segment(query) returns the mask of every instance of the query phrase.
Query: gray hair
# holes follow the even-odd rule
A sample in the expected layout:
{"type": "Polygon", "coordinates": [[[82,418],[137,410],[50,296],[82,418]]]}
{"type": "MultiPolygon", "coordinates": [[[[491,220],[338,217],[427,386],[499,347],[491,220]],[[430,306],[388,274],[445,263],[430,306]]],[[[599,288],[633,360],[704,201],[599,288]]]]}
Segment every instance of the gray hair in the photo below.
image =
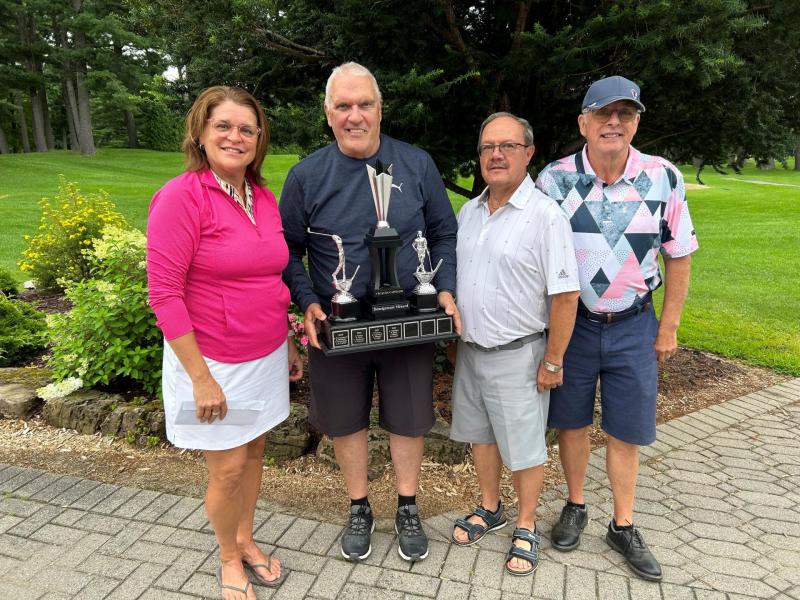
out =
{"type": "Polygon", "coordinates": [[[354,62],[347,62],[333,69],[327,81],[325,89],[325,97],[324,104],[329,108],[333,108],[332,103],[332,86],[335,79],[341,75],[347,75],[368,77],[372,84],[374,92],[378,102],[382,104],[382,95],[377,82],[374,76],[366,67],[354,62]]]}
{"type": "Polygon", "coordinates": [[[527,120],[510,113],[501,111],[492,114],[484,120],[480,127],[478,143],[480,145],[483,132],[486,126],[497,118],[506,117],[513,119],[523,127],[523,140],[526,145],[533,145],[534,141],[534,136],[532,127],[527,120]]]}

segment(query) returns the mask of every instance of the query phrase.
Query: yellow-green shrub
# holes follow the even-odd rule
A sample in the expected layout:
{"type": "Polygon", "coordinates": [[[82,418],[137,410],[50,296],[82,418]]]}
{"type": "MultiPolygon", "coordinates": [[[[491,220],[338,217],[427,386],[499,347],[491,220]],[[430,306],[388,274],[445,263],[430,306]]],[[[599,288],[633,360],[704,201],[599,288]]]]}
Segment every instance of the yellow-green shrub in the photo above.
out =
{"type": "Polygon", "coordinates": [[[84,195],[80,193],[76,183],[68,182],[61,176],[58,193],[54,199],[43,198],[39,204],[42,212],[37,233],[32,236],[25,236],[27,243],[19,263],[20,270],[31,272],[39,287],[44,289],[63,288],[62,282],[79,281],[89,275],[89,266],[83,251],[92,248],[92,240],[99,237],[104,227],[113,226],[124,229],[129,228],[124,217],[115,210],[115,206],[105,192],[84,195]]]}
{"type": "Polygon", "coordinates": [[[147,303],[147,286],[145,266],[145,236],[139,231],[109,227],[104,230],[102,238],[93,240],[93,249],[85,252],[90,271],[90,277],[67,284],[65,294],[73,306],[70,311],[48,317],[53,351],[49,363],[58,382],[74,376],[80,378],[84,386],[130,382],[150,392],[156,392],[160,381],[162,346],[162,335],[155,323],[155,318],[147,303]]]}

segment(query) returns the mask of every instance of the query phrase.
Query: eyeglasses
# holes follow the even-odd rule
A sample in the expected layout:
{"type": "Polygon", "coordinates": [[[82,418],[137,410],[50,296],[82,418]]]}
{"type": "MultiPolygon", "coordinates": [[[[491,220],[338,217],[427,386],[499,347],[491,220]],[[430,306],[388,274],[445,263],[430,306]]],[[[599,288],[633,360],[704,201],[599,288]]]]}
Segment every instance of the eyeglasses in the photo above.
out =
{"type": "Polygon", "coordinates": [[[588,110],[584,113],[591,113],[594,118],[603,123],[609,121],[612,117],[614,113],[616,113],[620,121],[626,123],[632,122],[636,117],[640,111],[632,107],[618,108],[614,109],[607,107],[603,107],[596,110],[588,110]]]}
{"type": "Polygon", "coordinates": [[[511,154],[519,148],[526,148],[530,146],[530,144],[526,144],[510,142],[506,142],[498,144],[483,144],[478,146],[478,152],[480,156],[488,156],[493,154],[495,149],[499,149],[502,154],[505,155],[511,154]]]}
{"type": "Polygon", "coordinates": [[[233,125],[226,121],[222,120],[218,120],[207,119],[211,124],[213,130],[217,133],[223,135],[230,133],[232,130],[237,129],[242,137],[249,139],[251,139],[261,134],[261,128],[246,124],[238,126],[233,125]]]}

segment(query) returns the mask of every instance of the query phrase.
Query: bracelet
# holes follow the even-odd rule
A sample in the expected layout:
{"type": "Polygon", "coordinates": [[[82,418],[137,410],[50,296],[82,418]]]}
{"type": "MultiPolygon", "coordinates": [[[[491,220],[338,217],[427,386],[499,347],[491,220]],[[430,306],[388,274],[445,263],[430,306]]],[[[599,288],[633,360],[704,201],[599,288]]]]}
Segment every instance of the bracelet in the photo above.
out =
{"type": "Polygon", "coordinates": [[[546,360],[542,360],[542,365],[544,369],[552,373],[559,373],[562,369],[562,365],[559,365],[546,360]]]}
{"type": "Polygon", "coordinates": [[[295,335],[295,333],[292,329],[288,330],[287,337],[294,337],[295,335]]]}

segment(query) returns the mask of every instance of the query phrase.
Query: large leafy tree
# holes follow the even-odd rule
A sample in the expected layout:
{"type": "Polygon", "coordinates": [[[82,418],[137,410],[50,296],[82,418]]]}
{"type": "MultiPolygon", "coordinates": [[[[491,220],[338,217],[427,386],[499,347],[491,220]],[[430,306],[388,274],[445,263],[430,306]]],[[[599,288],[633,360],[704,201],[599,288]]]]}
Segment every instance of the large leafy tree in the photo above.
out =
{"type": "Polygon", "coordinates": [[[240,83],[254,91],[271,110],[276,122],[276,138],[286,134],[309,150],[323,142],[320,93],[331,67],[348,59],[361,62],[375,71],[386,98],[384,130],[425,147],[433,154],[451,188],[456,189],[457,174],[474,172],[476,133],[482,118],[497,110],[508,110],[529,118],[536,132],[538,165],[581,147],[575,120],[585,88],[593,79],[620,73],[640,82],[647,110],[636,142],[641,148],[680,160],[698,159],[716,165],[727,161],[732,153],[780,157],[797,122],[799,10],[793,0],[771,0],[751,4],[742,0],[505,1],[397,0],[369,3],[352,0],[241,1],[204,3],[201,8],[188,0],[178,0],[177,19],[161,16],[170,54],[185,70],[184,89],[190,97],[207,84],[240,83]]]}
{"type": "Polygon", "coordinates": [[[55,138],[50,116],[59,127],[63,144],[89,154],[95,152],[96,119],[94,113],[99,112],[102,130],[117,136],[116,129],[126,132],[128,145],[136,146],[136,114],[142,93],[154,75],[162,73],[164,56],[157,41],[148,37],[147,32],[137,30],[127,0],[0,0],[0,82],[4,89],[0,94],[0,153],[20,146],[28,152],[31,139],[36,150],[43,151],[54,148],[55,138]],[[5,136],[6,128],[13,135],[5,136]]]}

